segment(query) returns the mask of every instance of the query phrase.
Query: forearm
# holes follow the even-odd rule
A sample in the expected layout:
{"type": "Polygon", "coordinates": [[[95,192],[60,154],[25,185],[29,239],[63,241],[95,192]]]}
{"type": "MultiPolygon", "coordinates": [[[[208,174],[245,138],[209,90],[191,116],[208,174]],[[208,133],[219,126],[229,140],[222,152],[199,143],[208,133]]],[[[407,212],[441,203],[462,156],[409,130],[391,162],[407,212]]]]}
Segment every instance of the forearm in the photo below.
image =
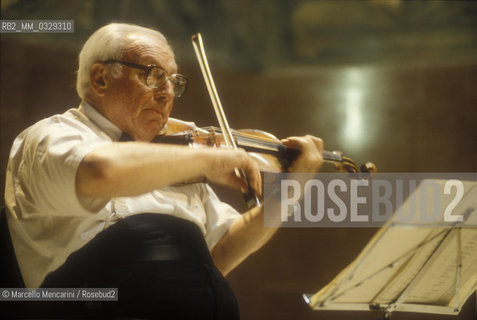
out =
{"type": "Polygon", "coordinates": [[[278,229],[280,225],[280,218],[277,204],[273,204],[272,208],[266,209],[278,213],[273,215],[274,221],[271,221],[271,227],[264,227],[264,210],[263,206],[254,208],[245,213],[232,225],[224,236],[213,249],[211,254],[218,269],[226,276],[231,271],[250,255],[258,250],[271,239],[278,229]]]}
{"type": "Polygon", "coordinates": [[[205,172],[206,161],[207,155],[199,150],[193,150],[186,147],[154,144],[138,142],[129,142],[125,143],[115,143],[91,152],[82,161],[78,169],[76,181],[76,186],[78,194],[91,197],[100,197],[105,198],[121,196],[131,196],[141,194],[163,186],[199,177],[205,172]]]}
{"type": "MultiPolygon", "coordinates": [[[[255,208],[247,212],[230,227],[228,231],[211,252],[213,258],[216,265],[225,276],[251,254],[261,248],[276,232],[281,224],[280,205],[280,201],[274,201],[270,200],[267,204],[267,220],[267,229],[264,225],[264,207],[255,208]]],[[[322,155],[323,147],[323,143],[321,139],[312,136],[292,137],[281,141],[289,147],[297,148],[301,150],[301,154],[292,164],[288,169],[291,172],[316,172],[323,162],[322,155]]]]}

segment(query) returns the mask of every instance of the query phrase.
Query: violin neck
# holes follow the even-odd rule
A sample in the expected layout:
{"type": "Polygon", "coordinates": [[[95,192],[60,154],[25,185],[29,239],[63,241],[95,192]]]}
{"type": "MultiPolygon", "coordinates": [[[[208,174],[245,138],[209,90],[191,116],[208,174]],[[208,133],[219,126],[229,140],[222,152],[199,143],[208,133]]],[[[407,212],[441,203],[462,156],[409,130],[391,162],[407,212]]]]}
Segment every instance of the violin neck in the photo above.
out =
{"type": "MultiPolygon", "coordinates": [[[[280,162],[283,168],[287,169],[289,165],[297,158],[301,151],[299,149],[286,147],[282,144],[278,143],[270,143],[264,144],[262,140],[257,146],[254,141],[247,139],[246,137],[236,136],[237,146],[244,149],[248,152],[253,152],[270,154],[275,156],[280,162]]],[[[339,163],[343,162],[343,159],[339,153],[324,150],[322,154],[324,161],[335,163],[339,163]]]]}
{"type": "Polygon", "coordinates": [[[335,152],[328,151],[324,150],[322,154],[323,158],[324,161],[333,162],[333,163],[338,162],[343,162],[343,158],[342,157],[339,153],[335,152]]]}

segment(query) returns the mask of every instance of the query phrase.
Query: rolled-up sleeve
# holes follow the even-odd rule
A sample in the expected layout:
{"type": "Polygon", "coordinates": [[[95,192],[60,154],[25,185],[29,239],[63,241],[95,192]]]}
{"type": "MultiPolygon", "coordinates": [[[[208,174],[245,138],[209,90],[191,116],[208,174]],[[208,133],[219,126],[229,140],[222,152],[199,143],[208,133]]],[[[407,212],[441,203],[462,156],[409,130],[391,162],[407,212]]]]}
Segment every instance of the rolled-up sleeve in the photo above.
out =
{"type": "Polygon", "coordinates": [[[108,143],[97,138],[95,134],[77,124],[73,126],[60,122],[52,121],[50,125],[34,128],[24,139],[21,148],[21,160],[18,169],[18,177],[17,196],[27,198],[26,203],[33,202],[38,211],[62,213],[66,215],[87,213],[88,212],[81,204],[76,194],[75,183],[77,170],[83,158],[92,151],[108,143]]]}

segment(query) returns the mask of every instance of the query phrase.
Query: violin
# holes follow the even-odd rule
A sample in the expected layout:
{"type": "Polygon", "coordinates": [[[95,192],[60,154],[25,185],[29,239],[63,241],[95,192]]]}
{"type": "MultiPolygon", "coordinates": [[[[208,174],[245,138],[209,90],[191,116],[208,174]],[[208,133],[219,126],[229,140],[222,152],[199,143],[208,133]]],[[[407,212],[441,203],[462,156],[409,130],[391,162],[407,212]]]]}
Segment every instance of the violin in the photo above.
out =
{"type": "MultiPolygon", "coordinates": [[[[262,172],[284,172],[302,151],[284,145],[281,141],[271,134],[260,130],[232,130],[229,126],[216,89],[208,63],[201,35],[199,33],[192,36],[192,42],[209,95],[221,129],[214,127],[199,128],[192,122],[186,122],[171,118],[168,121],[165,135],[157,137],[153,142],[172,143],[192,146],[225,147],[233,149],[243,148],[255,159],[262,172]]],[[[343,156],[338,152],[323,151],[322,156],[324,161],[332,162],[338,170],[353,173],[359,172],[355,163],[349,158],[343,156]]],[[[261,206],[261,201],[250,189],[242,191],[248,207],[261,206]]],[[[371,173],[377,171],[373,163],[367,163],[360,168],[362,172],[371,173]]],[[[248,178],[243,170],[238,168],[234,171],[238,177],[248,182],[248,178]]]]}
{"type": "MultiPolygon", "coordinates": [[[[237,147],[245,150],[257,163],[261,172],[286,172],[291,163],[297,158],[300,153],[299,149],[291,148],[286,146],[276,137],[272,134],[261,130],[253,129],[243,129],[237,130],[231,129],[232,136],[237,147]]],[[[185,145],[192,147],[210,147],[217,148],[221,147],[226,148],[228,147],[221,129],[213,126],[199,128],[194,122],[189,122],[173,118],[169,118],[166,129],[163,134],[156,137],[152,142],[185,145]]],[[[322,155],[325,162],[332,163],[338,171],[344,172],[355,173],[361,172],[366,173],[372,173],[377,171],[376,166],[370,162],[363,164],[360,168],[349,158],[336,151],[323,151],[322,155]]]]}

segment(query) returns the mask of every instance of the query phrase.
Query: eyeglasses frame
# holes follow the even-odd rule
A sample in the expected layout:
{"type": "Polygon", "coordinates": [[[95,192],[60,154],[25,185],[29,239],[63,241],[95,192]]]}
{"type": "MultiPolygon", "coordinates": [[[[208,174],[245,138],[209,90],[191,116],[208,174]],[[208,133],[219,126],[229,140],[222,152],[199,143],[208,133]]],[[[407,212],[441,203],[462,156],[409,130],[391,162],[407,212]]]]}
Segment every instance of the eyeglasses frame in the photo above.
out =
{"type": "Polygon", "coordinates": [[[177,98],[181,97],[186,92],[188,85],[188,78],[181,74],[176,73],[170,74],[163,68],[159,66],[154,64],[144,65],[134,63],[120,60],[112,59],[107,60],[101,62],[106,64],[117,63],[122,64],[129,67],[141,70],[145,72],[146,84],[149,88],[155,89],[161,87],[161,86],[156,87],[152,87],[147,83],[147,79],[149,74],[154,68],[158,68],[164,71],[166,75],[166,80],[163,85],[169,80],[174,79],[173,77],[177,77],[185,81],[184,90],[180,95],[176,95],[174,91],[174,96],[177,98]]]}

